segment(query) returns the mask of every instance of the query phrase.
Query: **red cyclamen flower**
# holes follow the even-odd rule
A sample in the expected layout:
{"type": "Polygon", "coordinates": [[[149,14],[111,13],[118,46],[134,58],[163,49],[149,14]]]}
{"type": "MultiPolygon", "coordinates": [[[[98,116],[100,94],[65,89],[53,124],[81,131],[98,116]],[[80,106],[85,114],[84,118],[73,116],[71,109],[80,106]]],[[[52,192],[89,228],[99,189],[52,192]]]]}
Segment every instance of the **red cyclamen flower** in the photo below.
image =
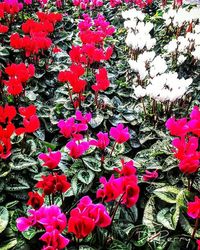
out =
{"type": "Polygon", "coordinates": [[[187,213],[191,218],[195,219],[200,218],[200,197],[199,199],[196,195],[195,197],[195,201],[191,202],[188,203],[188,206],[187,213]]]}

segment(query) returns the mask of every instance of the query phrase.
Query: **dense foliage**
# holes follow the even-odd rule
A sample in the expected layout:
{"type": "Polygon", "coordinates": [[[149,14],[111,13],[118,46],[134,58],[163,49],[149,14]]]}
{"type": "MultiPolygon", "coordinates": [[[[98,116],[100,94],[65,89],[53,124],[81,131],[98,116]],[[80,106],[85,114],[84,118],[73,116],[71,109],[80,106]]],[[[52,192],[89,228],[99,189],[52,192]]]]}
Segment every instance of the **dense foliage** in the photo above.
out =
{"type": "Polygon", "coordinates": [[[199,94],[200,52],[200,8],[195,4],[184,3],[179,0],[169,1],[135,0],[75,0],[71,1],[59,0],[2,0],[0,4],[0,181],[0,250],[14,249],[18,250],[101,249],[117,250],[148,249],[162,250],[187,249],[200,249],[200,231],[199,227],[200,209],[199,187],[200,145],[200,98],[199,94]]]}

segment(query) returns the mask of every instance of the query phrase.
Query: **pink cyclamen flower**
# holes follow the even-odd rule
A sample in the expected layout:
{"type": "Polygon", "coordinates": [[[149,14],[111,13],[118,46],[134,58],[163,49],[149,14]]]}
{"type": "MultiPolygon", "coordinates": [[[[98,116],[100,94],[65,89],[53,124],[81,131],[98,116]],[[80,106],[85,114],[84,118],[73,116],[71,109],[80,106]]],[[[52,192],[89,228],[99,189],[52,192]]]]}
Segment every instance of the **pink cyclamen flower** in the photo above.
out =
{"type": "Polygon", "coordinates": [[[111,127],[110,132],[110,136],[115,139],[116,142],[120,144],[121,144],[129,140],[130,139],[130,135],[128,131],[128,130],[127,126],[125,129],[123,124],[118,124],[117,127],[111,127]]]}
{"type": "Polygon", "coordinates": [[[23,217],[17,218],[16,223],[17,221],[17,226],[18,230],[22,232],[27,230],[32,226],[37,226],[42,225],[46,231],[51,230],[57,229],[60,233],[66,228],[67,224],[67,220],[65,214],[61,212],[60,208],[55,205],[51,205],[53,206],[43,206],[36,210],[32,209],[27,211],[31,214],[27,217],[29,218],[23,217]]]}
{"type": "Polygon", "coordinates": [[[190,132],[191,132],[196,135],[199,136],[200,136],[200,110],[198,106],[194,106],[194,107],[190,115],[191,120],[188,123],[189,129],[190,127],[190,132]]]}
{"type": "Polygon", "coordinates": [[[87,142],[82,142],[78,144],[76,143],[77,142],[73,140],[69,142],[66,145],[66,147],[70,150],[69,154],[72,158],[76,159],[83,155],[85,151],[87,151],[89,148],[89,143],[87,142]]]}
{"type": "Polygon", "coordinates": [[[143,180],[146,181],[147,181],[158,178],[158,174],[157,170],[151,172],[147,170],[146,170],[144,175],[143,176],[143,180]]]}
{"type": "Polygon", "coordinates": [[[86,113],[84,116],[81,111],[77,110],[75,114],[76,118],[76,120],[82,122],[80,123],[87,124],[89,121],[90,123],[91,117],[92,119],[92,114],[90,113],[86,113]]]}
{"type": "Polygon", "coordinates": [[[60,151],[52,152],[52,150],[50,149],[48,149],[49,153],[47,154],[43,153],[39,154],[38,158],[44,161],[44,162],[43,166],[47,166],[49,169],[53,169],[57,167],[60,162],[61,158],[61,153],[60,151]]]}
{"type": "Polygon", "coordinates": [[[97,134],[98,140],[91,140],[90,143],[89,141],[90,145],[95,146],[102,150],[103,150],[109,145],[110,141],[110,139],[108,137],[108,133],[99,132],[99,133],[97,134]]]}
{"type": "Polygon", "coordinates": [[[196,250],[200,250],[200,240],[197,240],[196,242],[198,246],[198,249],[196,250]]]}
{"type": "Polygon", "coordinates": [[[188,207],[187,212],[188,216],[189,216],[194,219],[200,218],[200,197],[199,199],[196,195],[195,197],[195,201],[191,202],[188,202],[188,207]]]}

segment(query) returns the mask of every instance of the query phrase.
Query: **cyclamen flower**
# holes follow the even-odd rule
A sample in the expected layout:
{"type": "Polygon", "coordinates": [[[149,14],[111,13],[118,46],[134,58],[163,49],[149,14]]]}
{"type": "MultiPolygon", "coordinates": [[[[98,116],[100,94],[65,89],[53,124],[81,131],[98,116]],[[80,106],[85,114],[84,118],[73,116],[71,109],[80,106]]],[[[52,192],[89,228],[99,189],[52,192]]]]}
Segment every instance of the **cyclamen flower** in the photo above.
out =
{"type": "Polygon", "coordinates": [[[118,124],[117,127],[111,127],[110,132],[110,136],[115,139],[115,141],[120,144],[121,144],[129,140],[130,139],[130,135],[128,131],[128,128],[124,128],[124,125],[122,124],[118,124]]]}
{"type": "Polygon", "coordinates": [[[191,120],[188,123],[189,128],[192,133],[198,136],[200,136],[200,110],[198,106],[194,106],[194,107],[190,115],[191,120]]]}
{"type": "Polygon", "coordinates": [[[158,178],[158,174],[157,170],[151,172],[147,170],[146,170],[144,175],[143,176],[143,180],[146,181],[147,181],[158,178]]]}
{"type": "Polygon", "coordinates": [[[74,233],[77,238],[83,238],[90,234],[93,230],[94,230],[95,226],[102,227],[106,227],[110,225],[111,221],[111,219],[105,207],[101,204],[93,204],[91,199],[87,196],[84,196],[80,201],[76,208],[72,209],[70,213],[70,216],[68,224],[68,232],[70,232],[74,233]]]}
{"type": "Polygon", "coordinates": [[[60,151],[52,152],[50,148],[49,150],[48,148],[49,154],[45,154],[43,153],[39,154],[39,157],[38,158],[44,161],[44,162],[43,166],[47,166],[49,169],[53,169],[57,167],[60,162],[61,158],[61,153],[60,151]]]}
{"type": "Polygon", "coordinates": [[[102,198],[105,202],[109,202],[113,200],[116,200],[123,191],[122,192],[123,186],[123,179],[119,178],[115,179],[114,176],[113,174],[108,181],[107,181],[105,177],[101,177],[99,182],[103,184],[103,189],[98,189],[96,194],[97,198],[102,198]]]}
{"type": "Polygon", "coordinates": [[[200,250],[200,240],[197,240],[196,242],[198,246],[198,249],[196,250],[200,250]]]}
{"type": "Polygon", "coordinates": [[[109,145],[110,141],[110,139],[108,137],[108,133],[99,132],[97,135],[98,139],[99,140],[90,140],[90,145],[95,146],[102,150],[103,150],[109,145]]]}
{"type": "Polygon", "coordinates": [[[114,168],[115,171],[121,175],[119,176],[130,176],[136,174],[136,167],[135,169],[133,160],[131,160],[127,162],[124,161],[124,159],[121,159],[122,168],[121,170],[117,168],[114,168]]]}
{"type": "Polygon", "coordinates": [[[176,121],[174,117],[167,119],[166,126],[168,130],[169,130],[171,135],[176,136],[182,136],[186,135],[189,130],[189,128],[187,123],[187,119],[186,118],[182,118],[178,120],[177,119],[176,121]]]}
{"type": "Polygon", "coordinates": [[[77,145],[76,141],[73,140],[69,142],[66,145],[66,147],[70,150],[69,154],[72,158],[76,159],[83,155],[85,152],[86,151],[89,149],[89,143],[87,142],[82,142],[78,144],[77,145]]]}
{"type": "Polygon", "coordinates": [[[58,175],[57,173],[53,175],[43,176],[42,175],[42,180],[38,181],[38,182],[36,185],[36,187],[42,189],[44,195],[49,195],[57,192],[61,192],[63,193],[67,191],[70,187],[71,186],[69,182],[68,183],[67,178],[64,174],[62,175],[58,175]]]}
{"type": "Polygon", "coordinates": [[[81,122],[81,123],[85,124],[89,123],[92,117],[92,114],[90,113],[86,113],[84,116],[81,111],[77,110],[75,114],[76,118],[76,120],[81,122]]]}
{"type": "Polygon", "coordinates": [[[0,32],[1,34],[6,33],[9,29],[9,27],[4,25],[0,24],[0,32]]]}
{"type": "Polygon", "coordinates": [[[41,249],[46,250],[55,250],[53,249],[59,250],[63,249],[69,244],[70,240],[66,238],[62,235],[61,236],[60,232],[56,229],[52,231],[48,231],[41,236],[40,239],[41,240],[45,242],[45,246],[41,249]]]}
{"type": "Polygon", "coordinates": [[[32,226],[37,226],[38,224],[42,225],[45,229],[46,230],[54,229],[58,229],[60,233],[66,228],[67,222],[65,214],[61,212],[60,208],[55,205],[51,205],[53,206],[43,206],[38,209],[39,210],[34,210],[32,209],[28,211],[30,215],[29,214],[28,218],[25,217],[21,217],[17,219],[17,226],[18,230],[22,232],[27,230],[32,226]]]}
{"type": "Polygon", "coordinates": [[[98,92],[99,91],[105,91],[110,85],[110,81],[109,81],[106,68],[100,68],[99,71],[100,72],[95,75],[96,79],[96,85],[92,85],[92,88],[93,90],[98,92]]]}
{"type": "Polygon", "coordinates": [[[191,218],[195,219],[200,218],[200,198],[199,198],[196,196],[195,195],[195,200],[193,202],[189,202],[188,205],[187,213],[191,218]]]}
{"type": "Polygon", "coordinates": [[[29,195],[29,199],[27,203],[27,205],[29,205],[33,207],[33,208],[37,210],[38,209],[44,204],[44,198],[41,196],[36,192],[29,192],[28,195],[29,195]]]}
{"type": "Polygon", "coordinates": [[[76,123],[74,118],[72,117],[71,117],[66,120],[67,121],[61,120],[58,122],[58,126],[60,129],[60,133],[67,138],[73,137],[75,139],[80,140],[82,139],[82,135],[79,133],[85,131],[88,129],[88,125],[87,125],[84,120],[84,123],[76,123]]]}
{"type": "Polygon", "coordinates": [[[138,185],[137,184],[137,179],[135,175],[131,175],[133,176],[129,176],[121,177],[123,181],[123,190],[121,203],[126,205],[129,208],[135,205],[138,200],[139,196],[139,194],[140,190],[138,185]]]}

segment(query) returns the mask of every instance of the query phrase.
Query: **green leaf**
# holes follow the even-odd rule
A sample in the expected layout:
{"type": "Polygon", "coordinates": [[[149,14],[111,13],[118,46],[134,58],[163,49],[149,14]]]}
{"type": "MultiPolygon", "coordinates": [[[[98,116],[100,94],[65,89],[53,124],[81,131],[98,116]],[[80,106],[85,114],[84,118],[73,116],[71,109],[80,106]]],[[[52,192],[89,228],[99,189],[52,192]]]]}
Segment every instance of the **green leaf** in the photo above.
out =
{"type": "Polygon", "coordinates": [[[37,233],[35,228],[32,227],[27,230],[23,232],[22,231],[22,235],[28,240],[31,240],[36,234],[37,233]]]}
{"type": "MultiPolygon", "coordinates": [[[[191,225],[187,218],[182,214],[180,214],[180,224],[183,229],[187,234],[192,235],[194,228],[194,224],[192,227],[191,225]]],[[[200,238],[200,230],[198,230],[195,234],[195,238],[200,238]]]]}
{"type": "Polygon", "coordinates": [[[0,207],[0,233],[4,231],[8,224],[9,218],[9,213],[7,209],[5,207],[1,206],[0,207]]]}
{"type": "Polygon", "coordinates": [[[79,248],[81,250],[95,250],[95,249],[87,245],[80,245],[79,248]]]}
{"type": "Polygon", "coordinates": [[[97,127],[103,122],[104,118],[105,117],[101,114],[98,114],[94,117],[93,117],[89,123],[92,128],[96,128],[97,127]]]}
{"type": "Polygon", "coordinates": [[[128,245],[118,240],[113,240],[113,241],[109,248],[107,249],[112,250],[129,250],[131,249],[127,246],[128,245]]]}
{"type": "Polygon", "coordinates": [[[147,240],[149,237],[149,232],[148,228],[144,225],[143,225],[136,227],[134,231],[133,232],[132,239],[133,237],[133,244],[137,247],[141,247],[145,245],[147,241],[147,240]]]}
{"type": "Polygon", "coordinates": [[[0,245],[0,250],[8,250],[12,248],[16,245],[17,245],[17,239],[16,238],[12,238],[12,239],[7,240],[9,241],[4,241],[4,243],[0,245]]]}
{"type": "Polygon", "coordinates": [[[96,172],[100,172],[101,170],[101,164],[100,160],[98,160],[94,158],[89,157],[86,157],[82,158],[85,165],[92,170],[96,172]]]}
{"type": "Polygon", "coordinates": [[[77,178],[83,183],[88,185],[89,184],[92,182],[95,176],[94,172],[90,170],[80,170],[78,173],[77,178]]]}
{"type": "Polygon", "coordinates": [[[162,224],[165,228],[172,230],[175,230],[176,228],[179,216],[179,209],[175,209],[177,208],[174,206],[170,208],[165,208],[160,211],[159,212],[157,215],[157,221],[162,224]]]}
{"type": "Polygon", "coordinates": [[[150,197],[146,204],[144,211],[143,220],[143,224],[147,226],[148,228],[153,230],[154,232],[155,228],[155,201],[154,197],[150,197]]]}
{"type": "Polygon", "coordinates": [[[22,211],[18,209],[16,209],[12,214],[11,212],[10,226],[12,229],[12,230],[17,232],[18,230],[16,224],[16,219],[23,216],[26,216],[26,214],[22,211]]]}
{"type": "Polygon", "coordinates": [[[168,203],[174,204],[176,203],[176,199],[177,195],[180,191],[181,190],[175,187],[169,186],[164,186],[166,187],[159,188],[153,191],[154,194],[162,200],[168,203]]]}
{"type": "Polygon", "coordinates": [[[10,166],[12,170],[21,170],[25,169],[30,168],[35,165],[38,164],[37,161],[36,162],[33,158],[26,156],[28,155],[18,154],[13,154],[11,157],[11,161],[13,162],[10,162],[10,166]]]}

